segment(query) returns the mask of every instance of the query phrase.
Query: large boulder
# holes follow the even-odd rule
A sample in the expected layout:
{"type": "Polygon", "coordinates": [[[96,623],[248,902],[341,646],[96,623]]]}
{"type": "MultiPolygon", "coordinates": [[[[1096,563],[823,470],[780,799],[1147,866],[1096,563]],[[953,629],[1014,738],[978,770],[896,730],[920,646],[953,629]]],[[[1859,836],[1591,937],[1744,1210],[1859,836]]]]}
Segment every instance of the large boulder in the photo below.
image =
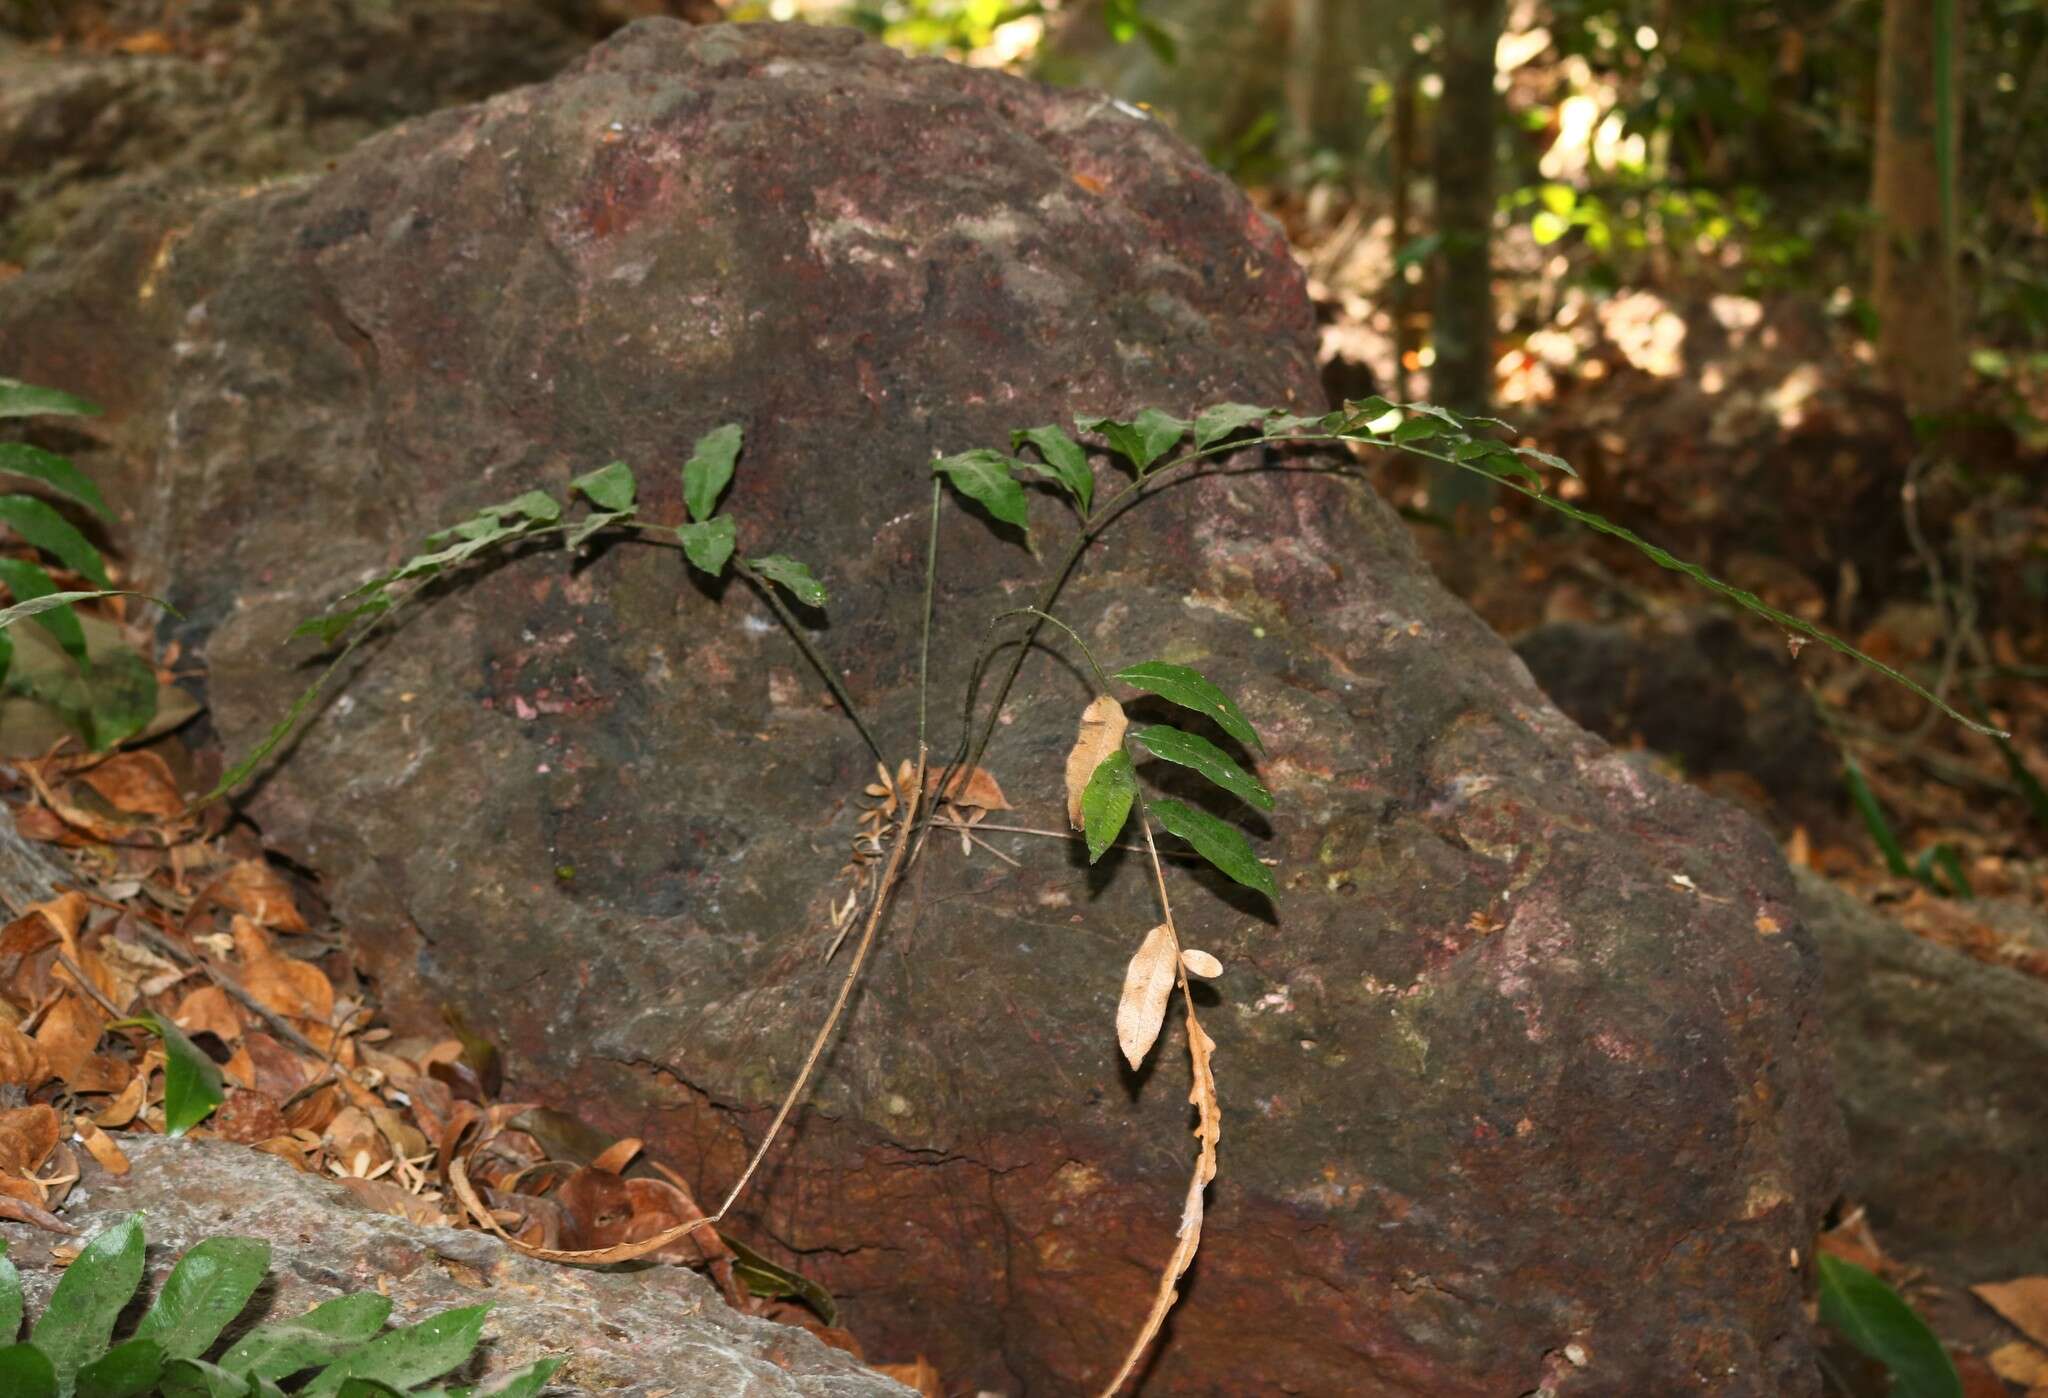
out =
{"type": "Polygon", "coordinates": [[[81,1237],[71,1238],[13,1224],[0,1225],[11,1259],[22,1268],[30,1318],[40,1316],[63,1269],[54,1249],[76,1244],[130,1213],[141,1212],[149,1247],[144,1292],[153,1295],[178,1258],[201,1240],[227,1235],[254,1237],[272,1245],[270,1278],[230,1331],[297,1316],[343,1293],[378,1290],[393,1300],[392,1326],[415,1324],[445,1310],[487,1303],[493,1308],[477,1358],[457,1378],[500,1374],[548,1356],[562,1358],[556,1388],[580,1394],[665,1393],[674,1398],[727,1398],[742,1393],[770,1398],[901,1398],[910,1391],[798,1329],[741,1315],[729,1308],[710,1281],[682,1268],[660,1268],[642,1273],[566,1269],[525,1259],[488,1235],[417,1224],[366,1208],[337,1182],[307,1176],[276,1157],[227,1143],[122,1136],[131,1169],[117,1177],[93,1166],[63,1213],[81,1237]]]}
{"type": "MultiPolygon", "coordinates": [[[[75,252],[0,287],[0,371],[94,395],[112,411],[71,446],[133,513],[131,553],[182,609],[228,746],[247,748],[308,676],[281,643],[295,621],[470,509],[621,457],[640,467],[647,516],[680,518],[677,466],[702,431],[738,419],[749,435],[730,503],[746,550],[787,549],[822,571],[833,598],[804,621],[893,753],[913,746],[929,457],[1077,413],[1240,400],[1319,407],[1304,283],[1277,231],[1157,123],[1103,98],[894,54],[843,30],[633,25],[552,82],[396,128],[318,177],[219,202],[107,205],[75,252]]],[[[1840,1134],[1817,1020],[1816,961],[1771,841],[1744,816],[1637,770],[1559,715],[1500,641],[1426,574],[1389,508],[1331,472],[1237,470],[1160,492],[1092,548],[1058,605],[1102,658],[1192,662],[1233,692],[1267,737],[1261,769],[1280,800],[1259,847],[1280,864],[1274,905],[1172,872],[1182,928],[1227,966],[1206,1008],[1226,1116],[1207,1232],[1148,1393],[1816,1393],[1798,1269],[1840,1167],[1840,1134]]],[[[516,1075],[678,1162],[710,1198],[735,1179],[836,987],[831,912],[872,761],[757,595],[695,584],[670,552],[619,546],[591,560],[528,556],[447,589],[387,638],[249,801],[270,836],[321,872],[394,1005],[423,1013],[452,998],[510,1050],[516,1075]]],[[[1125,961],[1156,914],[1144,868],[1024,834],[989,835],[1014,865],[935,843],[913,875],[813,1099],[752,1190],[744,1223],[834,1290],[876,1352],[929,1352],[951,1381],[1009,1392],[1065,1392],[1108,1378],[1170,1249],[1192,1153],[1176,1030],[1141,1074],[1122,1070],[1111,1023],[1125,961]]],[[[989,615],[1027,596],[1066,525],[1036,498],[1033,554],[951,505],[942,514],[932,710],[943,747],[989,615]]],[[[1061,655],[1032,655],[987,758],[1027,827],[1062,823],[1061,761],[1090,688],[1061,655]]]]}

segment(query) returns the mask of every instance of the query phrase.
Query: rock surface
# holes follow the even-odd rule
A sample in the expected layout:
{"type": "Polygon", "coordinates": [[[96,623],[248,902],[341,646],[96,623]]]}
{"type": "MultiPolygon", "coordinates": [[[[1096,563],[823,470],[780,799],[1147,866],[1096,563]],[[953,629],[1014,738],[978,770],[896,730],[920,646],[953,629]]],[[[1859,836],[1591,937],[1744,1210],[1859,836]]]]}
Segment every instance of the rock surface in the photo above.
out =
{"type": "MultiPolygon", "coordinates": [[[[911,748],[929,458],[1073,415],[1238,400],[1320,407],[1302,280],[1277,232],[1172,136],[1102,98],[891,54],[846,32],[653,23],[628,28],[554,82],[399,127],[315,177],[227,201],[107,205],[71,255],[0,286],[0,371],[91,394],[112,410],[70,446],[134,515],[131,550],[183,610],[229,745],[246,748],[305,680],[279,645],[297,619],[470,509],[621,457],[640,466],[647,517],[680,518],[676,468],[699,433],[737,419],[749,434],[730,502],[745,550],[797,553],[833,588],[814,635],[892,748],[911,748]]],[[[1508,650],[1419,566],[1400,521],[1365,489],[1322,472],[1240,470],[1163,491],[1092,548],[1059,607],[1105,660],[1195,663],[1233,693],[1262,730],[1278,810],[1258,832],[1283,890],[1273,908],[1189,871],[1170,874],[1183,932],[1227,967],[1206,1007],[1226,1120],[1205,1242],[1147,1393],[1816,1393],[1797,1272],[1841,1162],[1809,940],[1771,840],[1727,807],[1639,772],[1552,709],[1508,650]]],[[[318,870],[400,1007],[457,999],[539,1093],[648,1140],[712,1198],[733,1180],[837,987],[829,919],[870,759],[755,595],[695,585],[668,552],[618,547],[589,562],[530,556],[452,589],[389,637],[251,801],[268,834],[318,870]]],[[[1015,866],[935,843],[900,906],[808,1111],[753,1188],[747,1237],[776,1239],[837,1294],[872,1352],[930,1353],[950,1383],[1012,1393],[1073,1392],[1109,1377],[1169,1251],[1192,1153],[1177,1029],[1136,1075],[1119,1064],[1111,1020],[1125,961],[1156,914],[1143,868],[1113,855],[1091,872],[1069,845],[997,834],[1015,866]]],[[[949,505],[932,658],[941,746],[986,622],[1046,565],[949,505]]],[[[1033,656],[987,757],[1026,826],[1060,823],[1062,759],[1089,688],[1063,659],[1033,656]]],[[[1033,500],[1041,555],[1064,535],[1053,500],[1033,500]]]]}
{"type": "Polygon", "coordinates": [[[12,1260],[22,1269],[29,1317],[40,1316],[59,1275],[50,1248],[88,1237],[130,1212],[142,1209],[149,1248],[144,1292],[152,1295],[181,1253],[206,1238],[231,1234],[258,1238],[272,1245],[271,1280],[228,1334],[267,1320],[293,1317],[346,1292],[382,1290],[393,1299],[392,1326],[412,1324],[444,1310],[487,1303],[493,1307],[475,1365],[453,1377],[471,1379],[566,1355],[551,1392],[665,1394],[673,1398],[899,1398],[910,1391],[795,1328],[740,1315],[699,1275],[676,1267],[602,1271],[534,1263],[479,1232],[424,1227],[361,1207],[337,1182],[304,1175],[277,1158],[229,1143],[122,1136],[133,1169],[118,1178],[92,1165],[62,1214],[82,1235],[74,1240],[16,1224],[0,1224],[12,1260]]]}
{"type": "Polygon", "coordinates": [[[2038,1223],[2048,1212],[2048,1119],[2042,1111],[2042,1083],[2048,1080],[2048,985],[2004,967],[1987,964],[1920,937],[1811,874],[1799,874],[1799,903],[1824,957],[1825,1016],[1852,1153],[1845,1195],[1865,1206],[1886,1250],[1962,1286],[2048,1272],[2048,1239],[2038,1223]]]}
{"type": "Polygon", "coordinates": [[[60,250],[69,220],[112,188],[158,188],[196,182],[247,184],[283,176],[344,151],[395,121],[549,76],[585,48],[595,34],[655,5],[627,0],[386,0],[204,0],[170,7],[151,1],[119,4],[92,18],[32,4],[0,19],[0,261],[24,262],[38,252],[60,250]],[[49,12],[57,45],[9,41],[7,27],[49,12]]]}

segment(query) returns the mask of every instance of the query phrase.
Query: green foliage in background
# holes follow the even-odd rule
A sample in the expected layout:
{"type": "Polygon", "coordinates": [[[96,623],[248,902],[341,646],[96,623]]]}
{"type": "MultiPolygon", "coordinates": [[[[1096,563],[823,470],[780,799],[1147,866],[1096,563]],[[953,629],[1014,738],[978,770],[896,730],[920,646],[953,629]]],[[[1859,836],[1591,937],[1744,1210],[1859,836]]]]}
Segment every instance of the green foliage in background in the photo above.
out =
{"type": "Polygon", "coordinates": [[[477,1349],[488,1305],[446,1311],[409,1327],[387,1331],[390,1298],[369,1291],[335,1298],[294,1319],[264,1322],[224,1344],[223,1337],[248,1306],[270,1270],[270,1245],[257,1239],[228,1236],[206,1239],[185,1252],[124,1341],[113,1337],[142,1284],[145,1244],[141,1215],[129,1215],[98,1233],[67,1268],[25,1341],[16,1342],[25,1311],[20,1276],[0,1247],[0,1392],[12,1398],[274,1398],[289,1394],[315,1398],[536,1398],[563,1361],[549,1358],[475,1385],[443,1388],[433,1382],[469,1363],[477,1349]]]}
{"type": "MultiPolygon", "coordinates": [[[[0,556],[0,579],[15,604],[0,615],[0,684],[49,712],[93,750],[107,750],[143,732],[157,715],[158,683],[149,662],[120,640],[113,626],[79,614],[71,603],[114,594],[101,553],[59,508],[37,495],[0,493],[0,525],[39,552],[41,561],[0,556]],[[66,591],[50,576],[50,563],[86,578],[92,590],[66,591]],[[14,620],[33,616],[38,630],[19,639],[8,629],[14,620]]],[[[0,474],[33,482],[71,507],[103,522],[112,516],[96,485],[62,455],[26,443],[0,441],[0,474]]],[[[0,420],[44,416],[96,415],[96,406],[65,393],[0,377],[0,420]]]]}

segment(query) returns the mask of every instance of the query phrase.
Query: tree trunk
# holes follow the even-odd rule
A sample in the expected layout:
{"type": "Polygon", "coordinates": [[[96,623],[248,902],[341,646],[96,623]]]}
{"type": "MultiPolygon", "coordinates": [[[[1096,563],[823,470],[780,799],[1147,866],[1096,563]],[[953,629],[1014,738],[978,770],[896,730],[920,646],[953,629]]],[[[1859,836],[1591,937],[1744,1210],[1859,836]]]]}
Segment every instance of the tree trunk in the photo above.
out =
{"type": "Polygon", "coordinates": [[[1333,151],[1349,159],[1363,147],[1364,111],[1363,83],[1357,66],[1360,55],[1341,38],[1334,21],[1337,7],[1353,0],[1292,0],[1289,27],[1289,59],[1284,81],[1287,108],[1295,139],[1309,152],[1333,151]]]}
{"type": "Polygon", "coordinates": [[[1956,0],[1884,0],[1872,205],[1877,220],[1873,296],[1879,320],[1879,364],[1887,382],[1913,414],[1942,414],[1955,408],[1962,390],[1961,316],[1954,232],[1955,177],[1958,153],[1954,115],[1960,72],[1956,0]],[[1941,69],[1946,58],[1945,93],[1941,69]]]}
{"type": "MultiPolygon", "coordinates": [[[[1495,126],[1494,55],[1503,20],[1503,0],[1447,0],[1443,8],[1442,92],[1435,123],[1436,227],[1441,239],[1441,271],[1435,290],[1433,323],[1434,359],[1430,374],[1431,398],[1462,412],[1485,413],[1491,402],[1494,333],[1490,270],[1490,238],[1494,206],[1495,126]]],[[[1484,483],[1471,473],[1445,468],[1432,485],[1432,507],[1448,512],[1486,495],[1484,483]]]]}

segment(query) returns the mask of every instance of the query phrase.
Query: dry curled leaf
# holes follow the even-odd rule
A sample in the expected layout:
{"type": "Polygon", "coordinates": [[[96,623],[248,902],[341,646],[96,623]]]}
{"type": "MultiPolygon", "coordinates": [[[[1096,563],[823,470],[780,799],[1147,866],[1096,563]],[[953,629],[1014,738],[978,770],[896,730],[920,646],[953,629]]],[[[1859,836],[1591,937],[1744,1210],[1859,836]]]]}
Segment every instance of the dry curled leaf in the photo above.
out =
{"type": "Polygon", "coordinates": [[[233,912],[242,913],[258,924],[282,933],[295,934],[306,933],[309,929],[297,906],[290,886],[276,869],[261,860],[243,860],[236,864],[201,894],[233,912]]]}
{"type": "Polygon", "coordinates": [[[0,1083],[32,1091],[51,1076],[49,1061],[41,1045],[12,1025],[0,1025],[0,1083]]]}
{"type": "Polygon", "coordinates": [[[131,1164],[114,1139],[89,1119],[81,1117],[75,1123],[75,1131],[79,1140],[100,1166],[109,1173],[118,1176],[128,1174],[131,1164]]]}
{"type": "Polygon", "coordinates": [[[1116,1015],[1117,1040],[1133,1071],[1138,1068],[1158,1037],[1170,994],[1175,983],[1176,940],[1170,924],[1163,923],[1150,930],[1129,963],[1116,1015]]]}
{"type": "Polygon", "coordinates": [[[1068,812],[1072,829],[1083,830],[1082,795],[1099,764],[1121,747],[1128,725],[1123,709],[1114,698],[1102,694],[1083,711],[1075,742],[1067,758],[1065,772],[1068,812]]]}
{"type": "Polygon", "coordinates": [[[1988,1357],[1991,1368],[1998,1377],[2008,1382],[2020,1385],[2032,1391],[2048,1386],[2048,1353],[2023,1341],[2015,1341],[1993,1351],[1988,1357]]]}
{"type": "MultiPolygon", "coordinates": [[[[957,806],[979,808],[985,811],[1012,809],[995,778],[983,768],[977,766],[958,771],[947,781],[942,799],[957,806]]],[[[927,775],[926,790],[928,797],[938,785],[939,772],[931,772],[927,775]]]]}
{"type": "Polygon", "coordinates": [[[451,1157],[446,1168],[448,1182],[455,1196],[478,1224],[523,1254],[544,1261],[603,1264],[631,1261],[658,1253],[678,1240],[692,1235],[712,1226],[709,1218],[686,1220],[651,1237],[596,1250],[567,1250],[534,1246],[523,1242],[507,1233],[478,1196],[461,1159],[451,1157]]]}
{"type": "Polygon", "coordinates": [[[126,815],[175,819],[185,811],[186,802],[164,758],[152,751],[138,750],[118,753],[81,774],[83,782],[110,806],[126,815]]]}
{"type": "Polygon", "coordinates": [[[625,1168],[642,1149],[643,1143],[639,1138],[621,1138],[591,1160],[591,1168],[614,1175],[621,1174],[625,1168]]]}
{"type": "Polygon", "coordinates": [[[1219,960],[1210,953],[1196,949],[1188,948],[1181,951],[1181,963],[1189,975],[1204,979],[1212,979],[1221,975],[1223,969],[1219,960]]]}
{"type": "Polygon", "coordinates": [[[938,1371],[924,1355],[920,1354],[914,1362],[903,1364],[886,1364],[873,1366],[881,1373],[914,1390],[924,1398],[944,1398],[944,1388],[938,1371]]]}
{"type": "Polygon", "coordinates": [[[38,1171],[59,1143],[60,1123],[55,1109],[47,1104],[34,1104],[0,1111],[0,1175],[27,1177],[38,1171]]]}
{"type": "Polygon", "coordinates": [[[1971,1292],[2038,1345],[2048,1346],[2048,1276],[2035,1275],[2023,1277],[2004,1282],[1980,1284],[1970,1287],[1971,1292]]]}

